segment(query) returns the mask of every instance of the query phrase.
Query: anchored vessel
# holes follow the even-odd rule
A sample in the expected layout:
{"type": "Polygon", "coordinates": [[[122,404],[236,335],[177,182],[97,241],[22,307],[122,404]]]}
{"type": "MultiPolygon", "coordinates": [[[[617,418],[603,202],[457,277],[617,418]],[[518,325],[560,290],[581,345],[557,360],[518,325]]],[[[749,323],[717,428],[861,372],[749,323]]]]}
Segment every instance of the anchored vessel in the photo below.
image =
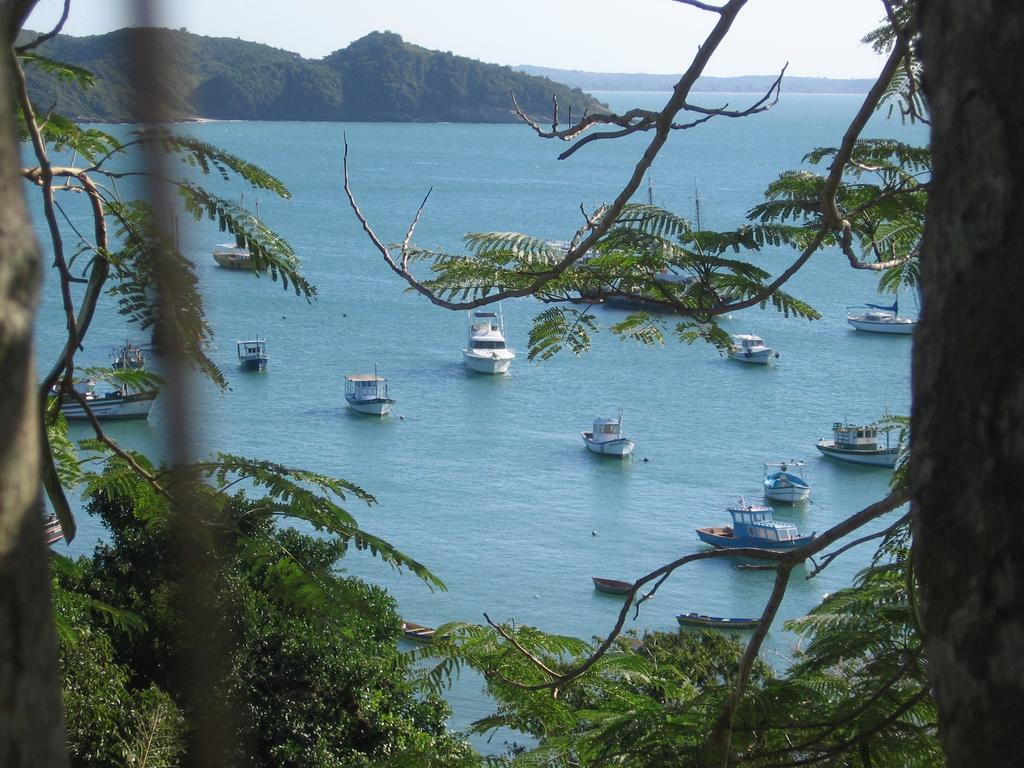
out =
{"type": "Polygon", "coordinates": [[[580,433],[587,448],[596,453],[618,457],[624,457],[630,454],[635,446],[635,442],[622,436],[622,419],[621,412],[617,418],[598,418],[594,420],[593,431],[584,431],[580,433]]]}
{"type": "Polygon", "coordinates": [[[463,349],[464,363],[471,370],[486,374],[505,374],[516,354],[507,347],[503,325],[503,319],[500,310],[494,311],[484,311],[470,310],[467,346],[463,349]]]}
{"type": "Polygon", "coordinates": [[[874,426],[863,426],[837,422],[832,425],[833,441],[822,439],[816,442],[816,446],[820,452],[827,456],[838,460],[860,464],[893,468],[895,465],[899,446],[890,444],[890,430],[886,429],[881,430],[874,426]],[[885,432],[885,446],[881,445],[879,438],[879,431],[885,432]]]}
{"type": "Polygon", "coordinates": [[[266,340],[258,337],[256,339],[239,341],[237,343],[237,347],[238,357],[241,365],[244,369],[258,371],[265,369],[270,358],[267,352],[266,340]]]}
{"type": "Polygon", "coordinates": [[[764,494],[766,499],[794,504],[807,500],[810,496],[811,488],[804,476],[805,472],[805,461],[791,461],[773,463],[765,461],[763,478],[764,494]]]}
{"type": "Polygon", "coordinates": [[[911,334],[916,326],[916,320],[898,316],[898,300],[891,306],[885,306],[866,304],[862,307],[850,307],[856,311],[848,313],[847,318],[849,325],[858,330],[868,332],[892,334],[911,334]]]}
{"type": "Polygon", "coordinates": [[[728,351],[731,359],[750,364],[767,365],[774,359],[779,357],[779,353],[766,346],[762,338],[751,334],[733,335],[733,343],[728,351]]]}
{"type": "Polygon", "coordinates": [[[722,629],[748,630],[756,628],[759,620],[754,618],[717,617],[691,612],[677,615],[677,621],[680,625],[722,629]]]}
{"type": "Polygon", "coordinates": [[[597,577],[592,577],[592,579],[595,589],[600,592],[613,595],[626,595],[634,586],[633,582],[597,577]]]}
{"type": "Polygon", "coordinates": [[[729,548],[755,547],[765,549],[793,549],[812,540],[815,534],[801,535],[794,524],[774,520],[774,512],[769,506],[747,504],[745,500],[741,498],[738,506],[727,508],[734,523],[730,526],[705,527],[696,529],[698,537],[703,541],[716,547],[729,548]]]}
{"type": "Polygon", "coordinates": [[[345,397],[350,406],[357,412],[380,416],[387,414],[396,401],[389,397],[387,381],[384,377],[375,374],[358,374],[345,376],[346,388],[345,397]]]}
{"type": "MultiPolygon", "coordinates": [[[[145,390],[131,393],[127,389],[116,388],[112,391],[100,394],[96,390],[96,381],[86,381],[83,389],[76,387],[76,389],[86,402],[92,415],[99,420],[119,420],[146,419],[159,390],[145,390]]],[[[76,398],[66,395],[61,402],[61,410],[67,420],[87,420],[88,416],[85,410],[76,398]]]]}

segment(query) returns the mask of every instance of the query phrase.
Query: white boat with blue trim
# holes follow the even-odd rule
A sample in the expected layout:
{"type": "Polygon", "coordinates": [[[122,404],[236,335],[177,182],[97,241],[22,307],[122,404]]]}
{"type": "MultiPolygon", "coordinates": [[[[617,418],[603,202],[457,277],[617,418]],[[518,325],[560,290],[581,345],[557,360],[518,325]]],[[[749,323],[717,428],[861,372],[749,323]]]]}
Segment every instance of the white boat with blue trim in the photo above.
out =
{"type": "Polygon", "coordinates": [[[503,319],[500,309],[496,311],[470,310],[467,346],[463,350],[464,362],[467,368],[476,372],[487,374],[505,374],[516,354],[507,345],[504,334],[503,319]]]}
{"type": "Polygon", "coordinates": [[[635,447],[635,442],[622,436],[622,417],[620,412],[618,418],[595,418],[592,431],[581,432],[582,438],[587,448],[595,453],[622,458],[629,455],[635,447]]]}
{"type": "Polygon", "coordinates": [[[779,353],[766,345],[761,337],[751,334],[733,335],[733,342],[729,350],[729,357],[740,362],[759,365],[767,365],[774,359],[779,358],[779,353]]]}
{"type": "Polygon", "coordinates": [[[856,311],[848,313],[847,318],[849,324],[857,330],[867,332],[891,334],[912,334],[916,326],[916,320],[899,316],[898,298],[891,306],[884,306],[865,303],[862,307],[852,307],[848,308],[856,311]]]}
{"type": "Polygon", "coordinates": [[[816,534],[802,535],[794,524],[775,520],[773,511],[769,506],[749,504],[742,497],[737,506],[728,508],[733,522],[732,526],[720,526],[700,528],[696,529],[698,537],[704,542],[720,548],[738,548],[751,547],[778,550],[794,549],[813,540],[816,534]]]}
{"type": "Polygon", "coordinates": [[[794,504],[803,502],[809,499],[811,491],[810,485],[806,479],[806,467],[805,462],[792,460],[788,462],[765,462],[763,478],[764,496],[769,500],[794,504]]]}
{"type": "MultiPolygon", "coordinates": [[[[131,392],[124,388],[116,388],[110,392],[100,393],[96,391],[96,381],[86,381],[83,387],[75,387],[85,401],[91,414],[98,420],[123,420],[146,419],[158,394],[156,389],[131,392]]],[[[90,417],[77,398],[66,394],[61,401],[61,410],[67,420],[86,420],[90,417]]]]}
{"type": "Polygon", "coordinates": [[[387,415],[396,401],[389,397],[387,380],[383,377],[378,376],[376,371],[372,374],[361,374],[349,375],[345,377],[346,388],[345,397],[351,408],[357,412],[379,416],[387,415]]]}

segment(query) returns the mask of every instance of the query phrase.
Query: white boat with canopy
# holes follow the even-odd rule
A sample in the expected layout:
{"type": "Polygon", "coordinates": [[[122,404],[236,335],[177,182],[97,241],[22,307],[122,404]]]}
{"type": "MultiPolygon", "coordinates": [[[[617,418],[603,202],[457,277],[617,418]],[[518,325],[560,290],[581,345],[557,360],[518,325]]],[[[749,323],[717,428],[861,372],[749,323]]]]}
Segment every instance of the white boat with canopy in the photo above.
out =
{"type": "Polygon", "coordinates": [[[764,493],[765,499],[793,504],[805,501],[810,497],[811,488],[806,478],[806,467],[805,462],[792,460],[788,462],[765,462],[763,478],[764,493]]]}
{"type": "Polygon", "coordinates": [[[496,311],[470,310],[467,345],[463,350],[464,364],[471,370],[486,374],[505,374],[516,354],[507,345],[504,334],[503,319],[500,309],[496,311]]]}
{"type": "Polygon", "coordinates": [[[731,359],[750,364],[767,365],[774,359],[779,357],[779,353],[766,345],[761,337],[751,334],[733,335],[733,343],[728,351],[731,359]]]}
{"type": "Polygon", "coordinates": [[[620,412],[618,418],[595,418],[593,425],[593,430],[581,432],[583,440],[588,449],[595,453],[623,458],[630,454],[635,446],[635,442],[622,436],[622,417],[620,412]]]}
{"type": "Polygon", "coordinates": [[[829,457],[839,460],[853,463],[891,468],[895,466],[898,448],[890,439],[891,430],[870,425],[864,426],[837,422],[832,425],[833,440],[829,441],[824,439],[817,441],[816,446],[820,452],[829,457]],[[885,435],[885,445],[880,444],[879,436],[880,431],[885,435]]]}
{"type": "Polygon", "coordinates": [[[351,408],[358,412],[373,415],[382,416],[388,413],[396,401],[389,397],[387,380],[383,377],[378,376],[376,371],[372,374],[361,374],[349,375],[345,377],[346,387],[345,397],[351,408]]]}

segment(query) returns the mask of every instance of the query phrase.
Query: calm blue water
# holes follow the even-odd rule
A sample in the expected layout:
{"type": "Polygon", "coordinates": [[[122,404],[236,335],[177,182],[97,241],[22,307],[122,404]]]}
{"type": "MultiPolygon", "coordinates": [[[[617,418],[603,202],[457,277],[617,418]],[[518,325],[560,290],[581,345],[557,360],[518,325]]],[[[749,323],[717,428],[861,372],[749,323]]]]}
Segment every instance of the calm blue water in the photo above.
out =
{"type": "MultiPolygon", "coordinates": [[[[759,498],[762,461],[807,458],[814,503],[778,513],[806,530],[823,530],[886,493],[888,472],[838,465],[817,457],[813,444],[838,420],[864,421],[909,410],[910,339],[856,333],[845,323],[845,307],[875,297],[875,277],[849,269],[839,251],[820,252],[787,288],[824,313],[818,323],[784,318],[772,310],[747,310],[725,321],[728,331],[757,333],[782,353],[777,365],[767,371],[724,360],[707,345],[646,348],[601,334],[592,352],[578,359],[567,353],[538,366],[524,359],[530,319],[541,307],[530,299],[503,304],[510,345],[523,352],[505,378],[470,375],[461,364],[466,315],[441,310],[403,289],[362,234],[342,194],[342,132],[350,142],[351,180],[363,210],[386,242],[400,242],[427,188],[434,189],[415,239],[420,246],[456,250],[465,232],[507,230],[567,239],[581,222],[580,210],[610,200],[639,157],[647,138],[593,144],[566,162],[555,158],[565,146],[543,141],[518,125],[210,123],[184,129],[268,168],[292,189],[290,202],[259,195],[260,215],[292,243],[319,295],[310,305],[269,281],[216,268],[209,249],[224,238],[210,222],[182,227],[183,249],[196,260],[217,342],[211,355],[231,379],[227,393],[201,383],[196,421],[201,451],[223,450],[346,477],[377,496],[378,507],[349,506],[365,529],[382,536],[432,569],[449,587],[442,593],[357,553],[344,561],[350,572],[389,588],[406,618],[433,626],[452,620],[508,619],[582,637],[606,634],[621,604],[593,591],[590,576],[631,579],[699,547],[693,528],[728,521],[724,508],[742,495],[759,498]],[[381,420],[349,413],[344,402],[344,374],[372,371],[374,364],[390,380],[396,415],[381,420]],[[622,408],[626,433],[637,441],[636,460],[618,463],[587,452],[578,434],[596,418],[622,408]],[[273,360],[262,375],[238,370],[235,340],[266,335],[273,360]]],[[[699,189],[706,228],[737,227],[769,181],[815,146],[838,144],[858,97],[787,95],[772,112],[743,120],[722,120],[673,136],[652,170],[655,203],[689,216],[699,189]]],[[[729,615],[756,615],[770,592],[772,575],[739,571],[727,559],[693,564],[675,574],[628,628],[676,630],[675,613],[688,610],[729,615]]],[[[845,586],[871,555],[870,547],[849,553],[812,581],[796,577],[781,610],[783,619],[801,615],[827,593],[845,586]]],[[[143,342],[107,305],[78,358],[82,365],[107,365],[111,350],[128,336],[143,342]]],[[[168,423],[159,399],[147,423],[109,426],[126,445],[159,454],[168,423]]],[[[48,368],[64,330],[60,305],[49,277],[38,324],[42,366],[48,368]]],[[[474,680],[453,690],[457,726],[489,711],[474,680]]],[[[925,143],[924,132],[879,119],[865,133],[925,143]]],[[[616,107],[659,106],[664,94],[600,94],[616,107]]],[[[103,533],[95,522],[84,518],[71,553],[86,553],[103,533]]],[[[796,640],[776,626],[769,637],[770,652],[785,660],[796,640]]],[[[788,266],[791,253],[769,249],[757,261],[775,273],[788,266]]],[[[705,95],[705,104],[742,106],[749,97],[705,95]]],[[[228,197],[254,193],[210,179],[209,186],[228,197]]],[[[599,320],[614,323],[624,313],[597,309],[599,320]]]]}

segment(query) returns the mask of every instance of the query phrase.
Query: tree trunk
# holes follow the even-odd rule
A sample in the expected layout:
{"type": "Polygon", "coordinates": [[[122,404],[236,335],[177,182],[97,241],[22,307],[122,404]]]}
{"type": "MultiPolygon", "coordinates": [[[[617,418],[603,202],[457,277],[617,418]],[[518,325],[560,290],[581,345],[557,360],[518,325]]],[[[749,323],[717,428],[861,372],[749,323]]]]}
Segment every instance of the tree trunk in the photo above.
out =
{"type": "Polygon", "coordinates": [[[926,91],[932,116],[933,175],[922,256],[923,311],[914,348],[912,506],[921,611],[931,680],[939,710],[940,736],[951,766],[1024,766],[1024,743],[1018,730],[1024,721],[1024,563],[1020,505],[1024,495],[1024,356],[1016,348],[1024,333],[1024,263],[1018,230],[1024,219],[1024,146],[1018,132],[1024,124],[1024,103],[1019,96],[1024,73],[1020,44],[1024,22],[1024,7],[1017,3],[919,0],[926,91]]]}
{"type": "Polygon", "coordinates": [[[8,31],[14,4],[0,3],[0,38],[5,41],[0,60],[0,148],[0,766],[7,768],[34,768],[66,765],[66,759],[56,644],[40,506],[40,431],[32,346],[33,323],[37,301],[40,257],[22,192],[19,161],[12,109],[8,31]]]}

